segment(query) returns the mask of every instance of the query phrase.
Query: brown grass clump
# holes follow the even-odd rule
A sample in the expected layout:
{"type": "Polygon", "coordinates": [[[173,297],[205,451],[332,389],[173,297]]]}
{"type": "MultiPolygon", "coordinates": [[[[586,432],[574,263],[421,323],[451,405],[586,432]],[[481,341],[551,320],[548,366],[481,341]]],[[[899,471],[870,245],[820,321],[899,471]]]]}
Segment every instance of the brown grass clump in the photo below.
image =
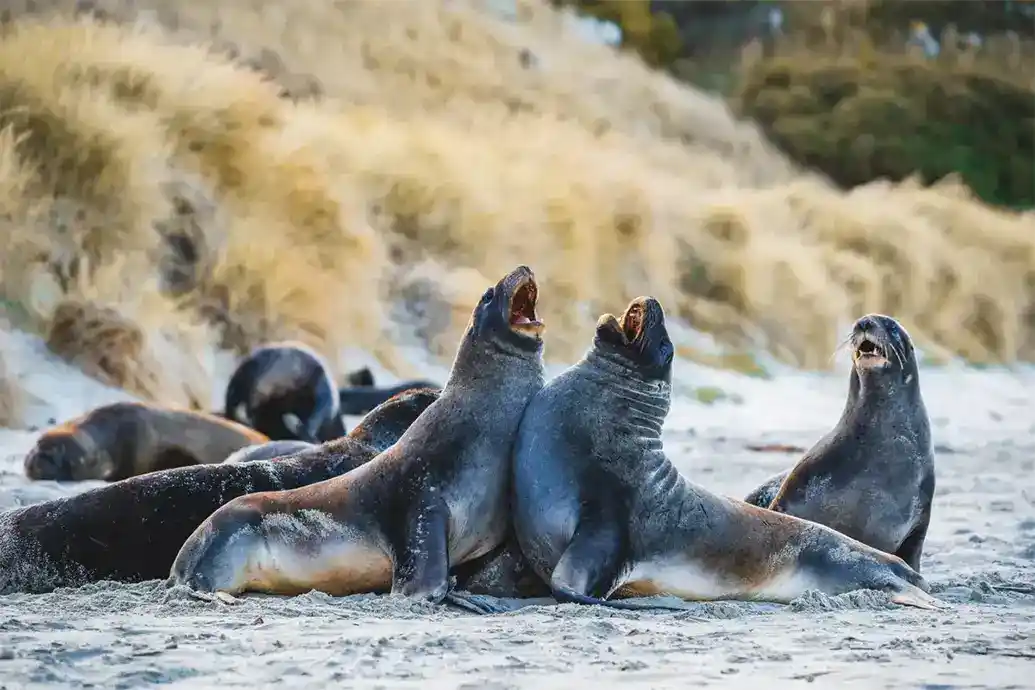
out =
{"type": "Polygon", "coordinates": [[[192,409],[209,409],[213,395],[210,363],[204,361],[212,349],[211,334],[206,328],[194,322],[191,315],[164,297],[153,287],[134,294],[123,294],[122,299],[112,299],[118,292],[109,279],[107,286],[103,281],[63,298],[54,308],[48,320],[45,336],[49,349],[104,383],[121,388],[144,399],[192,409]]]}
{"type": "Polygon", "coordinates": [[[0,46],[0,95],[21,114],[0,116],[0,218],[8,242],[0,286],[40,332],[53,333],[52,317],[64,302],[62,337],[100,370],[101,353],[137,342],[137,371],[107,373],[152,395],[184,403],[203,390],[151,372],[179,361],[186,372],[206,369],[190,359],[213,340],[242,350],[270,338],[301,338],[335,360],[343,345],[366,348],[400,370],[386,327],[393,316],[409,322],[435,353],[450,357],[472,304],[491,281],[520,261],[532,265],[543,285],[541,311],[549,327],[548,358],[567,361],[584,351],[596,316],[642,294],[655,294],[670,312],[739,345],[761,345],[802,366],[825,367],[847,324],[864,311],[890,311],[924,340],[983,362],[1035,356],[1031,315],[1035,304],[1035,218],[983,206],[956,188],[877,183],[845,193],[788,162],[750,124],[734,120],[722,102],[650,70],[635,57],[577,41],[564,32],[564,15],[539,2],[520,2],[515,20],[499,19],[473,0],[438,3],[407,2],[213,3],[194,0],[97,1],[112,16],[138,25],[22,18],[8,26],[0,46]],[[315,78],[323,96],[294,101],[253,69],[238,63],[273,50],[285,72],[315,78]],[[142,337],[98,335],[123,331],[109,309],[138,328],[142,337]],[[211,53],[204,42],[234,46],[236,59],[211,53]]]}
{"type": "MultiPolygon", "coordinates": [[[[6,347],[0,350],[0,428],[20,428],[24,426],[24,417],[26,405],[26,393],[17,377],[16,373],[10,369],[6,347]]],[[[0,338],[6,337],[0,334],[0,338]]]]}

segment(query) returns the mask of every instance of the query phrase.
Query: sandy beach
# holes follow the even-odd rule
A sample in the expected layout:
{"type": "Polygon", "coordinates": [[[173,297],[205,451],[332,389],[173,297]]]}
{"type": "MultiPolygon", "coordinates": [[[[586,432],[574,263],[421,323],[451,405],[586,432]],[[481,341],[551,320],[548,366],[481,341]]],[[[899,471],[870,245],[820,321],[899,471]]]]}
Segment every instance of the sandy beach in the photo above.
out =
{"type": "MultiPolygon", "coordinates": [[[[834,598],[809,594],[787,606],[728,602],[690,605],[686,612],[630,612],[569,605],[535,605],[495,616],[475,616],[461,611],[373,596],[334,598],[316,592],[293,598],[248,596],[233,604],[203,600],[159,582],[134,584],[100,583],[46,594],[0,596],[0,688],[270,687],[459,688],[567,688],[576,686],[658,688],[697,686],[740,688],[771,682],[782,688],[825,686],[879,688],[1028,688],[1035,651],[1035,427],[1035,372],[929,367],[921,371],[923,391],[936,435],[938,484],[923,569],[936,595],[954,606],[947,612],[930,612],[891,606],[882,594],[857,592],[834,598]]],[[[750,451],[746,445],[776,443],[808,447],[840,414],[847,382],[843,362],[833,374],[780,373],[766,381],[678,363],[674,406],[665,431],[667,451],[683,472],[705,487],[738,497],[795,459],[795,453],[750,451]],[[729,396],[709,405],[690,394],[703,385],[721,387],[729,396]]],[[[41,425],[127,394],[100,385],[51,357],[34,338],[14,334],[24,384],[36,400],[30,414],[41,425]]],[[[21,453],[33,442],[34,432],[2,431],[0,510],[87,489],[93,484],[28,483],[21,472],[21,453]]]]}

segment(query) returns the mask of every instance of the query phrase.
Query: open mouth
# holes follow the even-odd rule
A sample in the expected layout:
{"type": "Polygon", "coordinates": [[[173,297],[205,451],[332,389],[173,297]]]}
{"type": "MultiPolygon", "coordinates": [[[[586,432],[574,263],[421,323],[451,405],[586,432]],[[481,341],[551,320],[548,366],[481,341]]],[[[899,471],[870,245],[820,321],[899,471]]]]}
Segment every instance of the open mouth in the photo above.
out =
{"type": "Polygon", "coordinates": [[[509,323],[512,329],[519,332],[536,335],[542,332],[544,325],[538,318],[535,310],[537,299],[537,287],[534,281],[529,279],[524,281],[513,294],[511,299],[509,323]]]}
{"type": "Polygon", "coordinates": [[[633,342],[640,334],[643,327],[644,319],[644,314],[643,307],[639,304],[633,304],[627,311],[623,318],[622,327],[625,337],[629,342],[633,342]]]}
{"type": "Polygon", "coordinates": [[[853,359],[858,363],[869,365],[877,365],[886,362],[886,353],[883,347],[868,336],[864,336],[862,340],[855,349],[853,359]]]}

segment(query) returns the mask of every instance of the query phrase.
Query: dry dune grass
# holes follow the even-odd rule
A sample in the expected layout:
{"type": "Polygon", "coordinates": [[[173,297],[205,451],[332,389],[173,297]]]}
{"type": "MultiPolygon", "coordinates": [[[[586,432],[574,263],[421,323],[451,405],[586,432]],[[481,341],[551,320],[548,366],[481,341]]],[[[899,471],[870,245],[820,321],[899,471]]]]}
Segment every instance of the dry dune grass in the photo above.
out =
{"type": "Polygon", "coordinates": [[[27,395],[18,378],[16,372],[11,369],[9,362],[9,356],[3,342],[7,335],[0,334],[0,428],[21,428],[25,421],[24,416],[25,412],[27,395]]]}
{"type": "Polygon", "coordinates": [[[845,193],[789,164],[748,124],[735,122],[721,102],[649,70],[634,58],[564,36],[562,15],[539,3],[521,3],[514,22],[480,11],[476,2],[205,2],[198,0],[93,3],[123,24],[23,17],[8,25],[0,45],[0,221],[8,238],[1,284],[7,300],[25,305],[35,328],[88,353],[92,366],[150,396],[187,403],[203,388],[143,371],[175,359],[187,371],[206,371],[195,344],[218,340],[240,350],[269,338],[298,337],[333,358],[343,345],[366,348],[403,374],[404,365],[384,336],[389,317],[406,319],[438,354],[450,356],[473,302],[489,281],[518,262],[531,264],[544,284],[542,310],[549,325],[548,357],[567,360],[582,353],[598,313],[617,310],[636,294],[655,294],[673,312],[737,345],[761,345],[802,366],[825,367],[848,322],[863,312],[879,310],[897,315],[923,343],[979,361],[1011,361],[1034,356],[1035,217],[987,208],[950,183],[933,188],[876,183],[845,193]],[[204,48],[198,41],[217,43],[275,71],[319,85],[320,98],[292,100],[258,73],[204,48]],[[135,344],[137,371],[113,373],[101,367],[123,343],[135,344]],[[59,303],[63,314],[90,314],[55,328],[59,303]],[[40,307],[40,284],[49,285],[48,307],[40,307]]]}

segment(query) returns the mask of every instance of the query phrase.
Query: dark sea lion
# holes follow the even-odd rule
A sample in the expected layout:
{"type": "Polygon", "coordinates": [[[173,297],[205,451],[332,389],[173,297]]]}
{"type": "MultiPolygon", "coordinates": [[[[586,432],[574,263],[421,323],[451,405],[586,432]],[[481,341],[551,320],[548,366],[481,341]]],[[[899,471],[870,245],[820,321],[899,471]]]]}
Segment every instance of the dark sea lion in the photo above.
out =
{"type": "Polygon", "coordinates": [[[162,471],[128,479],[71,496],[14,509],[0,514],[0,593],[19,591],[40,592],[63,586],[76,586],[97,580],[134,581],[165,578],[182,544],[209,515],[232,499],[251,492],[289,489],[342,474],[365,462],[396,442],[406,429],[438,396],[437,391],[413,390],[389,400],[367,415],[346,437],[279,459],[206,465],[162,471]]]}
{"type": "Polygon", "coordinates": [[[341,414],[356,415],[362,415],[385,400],[401,392],[415,388],[441,388],[438,384],[422,380],[413,380],[387,387],[365,386],[354,386],[339,388],[339,407],[341,414]]]}
{"type": "Polygon", "coordinates": [[[850,340],[853,353],[847,401],[838,423],[800,459],[793,469],[771,478],[744,499],[749,503],[819,523],[880,550],[897,555],[919,573],[922,550],[931,515],[936,478],[930,421],[920,390],[918,366],[911,337],[893,317],[871,313],[855,322],[850,340]]]}
{"type": "Polygon", "coordinates": [[[527,402],[543,384],[542,324],[536,316],[537,286],[531,269],[521,265],[487,290],[473,311],[439,400],[432,404],[393,446],[368,463],[338,478],[292,491],[258,493],[237,499],[216,511],[188,538],[173,564],[168,584],[183,584],[196,589],[234,594],[249,591],[292,595],[316,589],[335,596],[366,592],[387,592],[437,602],[458,596],[449,590],[450,569],[483,556],[504,543],[509,525],[509,463],[516,430],[527,402]]]}
{"type": "Polygon", "coordinates": [[[270,441],[266,443],[247,446],[236,451],[225,459],[224,463],[247,462],[259,460],[266,460],[295,454],[302,451],[317,447],[317,444],[294,440],[282,440],[278,441],[270,441]]]}
{"type": "Polygon", "coordinates": [[[345,429],[341,418],[338,389],[331,375],[329,366],[319,354],[301,342],[286,341],[261,345],[240,361],[227,386],[223,415],[258,430],[273,440],[299,440],[317,443],[344,436],[345,429]]]}
{"type": "Polygon", "coordinates": [[[267,437],[254,429],[217,416],[195,411],[165,408],[137,402],[120,402],[99,407],[80,417],[43,432],[24,460],[25,473],[30,479],[66,481],[100,480],[115,481],[164,469],[222,462],[228,455],[243,447],[268,441],[267,437]]]}
{"type": "Polygon", "coordinates": [[[619,599],[665,593],[687,600],[747,599],[786,603],[810,589],[832,595],[859,589],[888,590],[897,603],[929,608],[944,606],[927,593],[924,579],[899,558],[879,551],[824,526],[717,495],[688,481],[665,456],[661,433],[670,405],[673,346],[667,334],[663,309],[653,297],[634,299],[620,320],[609,314],[600,318],[592,346],[582,360],[548,383],[529,403],[520,426],[514,459],[514,524],[523,553],[559,602],[603,604],[620,608],[644,608],[619,599]]]}
{"type": "Polygon", "coordinates": [[[345,376],[346,387],[373,387],[376,383],[372,372],[369,367],[364,367],[347,373],[345,376]]]}

